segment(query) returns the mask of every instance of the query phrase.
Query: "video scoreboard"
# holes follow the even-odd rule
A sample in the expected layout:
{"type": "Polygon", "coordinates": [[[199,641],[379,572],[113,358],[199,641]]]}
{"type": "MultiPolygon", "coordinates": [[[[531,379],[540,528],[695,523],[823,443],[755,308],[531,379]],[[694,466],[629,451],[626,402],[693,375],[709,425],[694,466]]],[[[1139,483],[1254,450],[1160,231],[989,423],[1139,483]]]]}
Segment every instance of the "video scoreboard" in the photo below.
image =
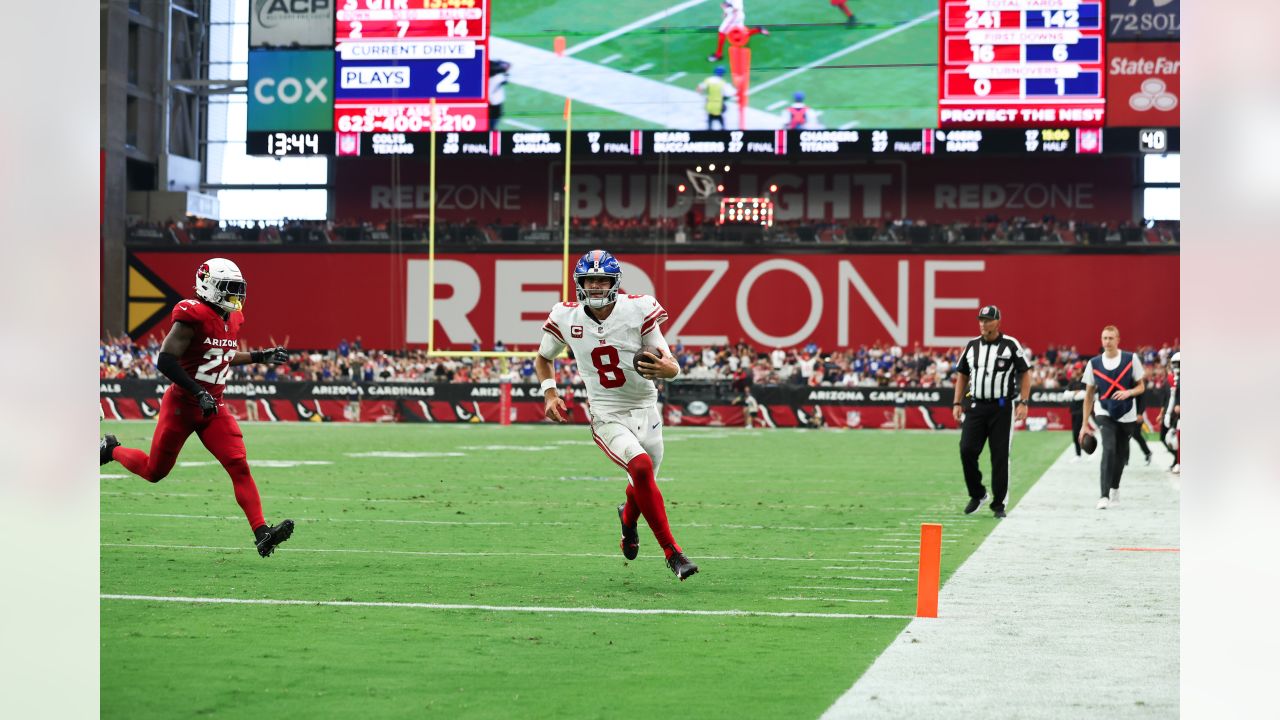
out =
{"type": "Polygon", "coordinates": [[[339,132],[414,132],[445,131],[482,131],[488,128],[488,68],[489,0],[343,0],[334,15],[335,23],[333,129],[339,132]]]}
{"type": "Polygon", "coordinates": [[[1103,0],[940,0],[939,67],[939,127],[1005,126],[1009,127],[1100,126],[1105,123],[1105,9],[1103,0]]]}
{"type": "MultiPolygon", "coordinates": [[[[1004,128],[763,131],[646,131],[634,130],[574,132],[571,139],[574,160],[644,158],[665,156],[742,158],[802,158],[943,155],[1094,155],[1108,153],[1179,153],[1179,128],[1138,128],[1052,127],[1027,129],[1004,128]]],[[[248,154],[284,156],[406,156],[426,158],[430,151],[429,132],[248,132],[248,154]]],[[[437,132],[436,149],[438,156],[509,157],[564,155],[566,138],[564,131],[492,131],[484,132],[437,132]]]]}
{"type": "MultiPolygon", "coordinates": [[[[1118,90],[1130,73],[1107,49],[1108,16],[1106,0],[939,0],[938,39],[937,127],[932,128],[688,131],[678,129],[598,131],[589,128],[568,138],[560,131],[491,130],[489,125],[490,17],[492,0],[337,0],[322,26],[333,34],[302,47],[284,45],[250,50],[248,154],[278,156],[427,156],[431,131],[438,132],[436,151],[443,156],[505,157],[560,154],[571,141],[574,158],[718,155],[793,158],[833,156],[1008,154],[1086,154],[1178,151],[1178,127],[1107,127],[1107,72],[1118,90]]],[[[1166,75],[1143,81],[1141,99],[1160,111],[1177,106],[1176,94],[1167,91],[1166,75]]],[[[1134,67],[1176,68],[1176,45],[1170,54],[1160,45],[1137,46],[1152,48],[1158,63],[1130,46],[1134,67]]],[[[1176,116],[1151,112],[1152,125],[1176,116]]],[[[1130,99],[1131,116],[1147,108],[1130,99]]],[[[1116,125],[1148,121],[1146,114],[1116,125]]],[[[1110,50],[1117,54],[1125,45],[1118,41],[1110,50]]]]}

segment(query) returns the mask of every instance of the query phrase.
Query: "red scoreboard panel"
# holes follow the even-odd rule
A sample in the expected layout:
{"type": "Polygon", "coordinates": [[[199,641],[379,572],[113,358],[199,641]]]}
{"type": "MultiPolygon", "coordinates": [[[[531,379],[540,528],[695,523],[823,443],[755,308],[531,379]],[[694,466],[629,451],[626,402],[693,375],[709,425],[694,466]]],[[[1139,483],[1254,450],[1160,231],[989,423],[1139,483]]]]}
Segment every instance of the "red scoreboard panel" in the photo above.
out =
{"type": "MultiPolygon", "coordinates": [[[[359,133],[471,132],[488,130],[488,66],[489,0],[341,0],[335,14],[335,60],[334,129],[343,135],[337,147],[340,155],[360,148],[359,133]]],[[[395,147],[381,144],[377,148],[395,147]]]]}
{"type": "Polygon", "coordinates": [[[447,38],[487,40],[489,27],[488,0],[342,0],[342,5],[335,13],[335,40],[427,38],[447,38]]]}
{"type": "Polygon", "coordinates": [[[1103,0],[940,0],[941,14],[939,49],[939,127],[1009,126],[1014,127],[1063,126],[1103,126],[1105,119],[1105,9],[1103,0]]]}

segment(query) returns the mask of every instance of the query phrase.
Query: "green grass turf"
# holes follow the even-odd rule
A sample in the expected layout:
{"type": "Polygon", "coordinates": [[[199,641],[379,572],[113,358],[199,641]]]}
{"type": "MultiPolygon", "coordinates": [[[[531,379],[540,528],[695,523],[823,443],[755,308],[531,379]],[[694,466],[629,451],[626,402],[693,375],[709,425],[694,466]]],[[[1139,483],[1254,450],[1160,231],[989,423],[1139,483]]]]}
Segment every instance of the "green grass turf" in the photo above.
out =
{"type": "MultiPolygon", "coordinates": [[[[509,116],[505,113],[500,121],[497,129],[514,132],[524,130],[563,130],[565,126],[564,117],[564,97],[547,93],[533,88],[507,84],[507,99],[503,108],[519,107],[520,111],[509,116]]],[[[626,130],[639,129],[644,124],[633,116],[622,114],[583,101],[574,101],[572,108],[575,130],[626,130]]]]}
{"type": "MultiPolygon", "coordinates": [[[[778,102],[791,103],[794,91],[805,91],[807,105],[820,111],[824,127],[897,128],[933,127],[936,123],[938,24],[935,18],[749,95],[751,106],[764,109],[778,102]]],[[[938,8],[932,0],[855,0],[851,5],[861,24],[851,29],[844,27],[842,14],[825,0],[789,0],[783,2],[747,4],[747,25],[769,27],[773,35],[751,38],[753,88],[938,8]]],[[[576,59],[595,62],[620,54],[610,65],[624,71],[652,63],[641,75],[693,90],[715,67],[705,59],[715,49],[720,3],[709,1],[575,54],[576,59]]],[[[677,4],[670,0],[649,0],[611,4],[609,13],[601,13],[599,0],[506,0],[493,10],[492,34],[550,51],[556,35],[565,35],[569,48],[677,4]]],[[[545,129],[563,129],[562,106],[548,112],[535,90],[509,83],[504,116],[545,129]]],[[[652,124],[604,108],[585,118],[574,117],[579,129],[650,128],[652,124]]]]}
{"type": "MultiPolygon", "coordinates": [[[[661,484],[676,537],[703,571],[683,584],[674,580],[642,523],[640,559],[627,564],[617,551],[616,505],[623,497],[623,474],[593,445],[585,427],[245,424],[246,441],[268,519],[295,518],[296,535],[269,559],[258,558],[225,474],[216,464],[179,467],[157,486],[131,476],[102,479],[101,589],[104,594],[479,604],[514,606],[707,609],[909,615],[914,612],[914,555],[920,522],[943,523],[943,582],[996,525],[988,511],[965,517],[956,434],[669,428],[661,484]],[[374,451],[461,452],[458,458],[361,458],[346,455],[374,451]],[[273,469],[266,460],[328,461],[332,464],[273,469]],[[492,555],[427,555],[414,552],[496,553],[492,555]],[[888,600],[882,603],[838,602],[839,598],[888,600]],[[890,569],[827,570],[829,565],[890,569]]],[[[698,616],[559,614],[377,607],[203,605],[103,599],[101,607],[102,714],[109,717],[243,716],[247,711],[294,717],[814,717],[831,704],[903,629],[908,620],[698,616]]],[[[1063,433],[1019,433],[1014,442],[1011,519],[1020,498],[1070,441],[1063,433]]],[[[149,447],[152,423],[102,423],[127,446],[149,447]]],[[[213,460],[194,437],[180,461],[213,460]]],[[[113,463],[103,474],[126,474],[113,463]]]]}

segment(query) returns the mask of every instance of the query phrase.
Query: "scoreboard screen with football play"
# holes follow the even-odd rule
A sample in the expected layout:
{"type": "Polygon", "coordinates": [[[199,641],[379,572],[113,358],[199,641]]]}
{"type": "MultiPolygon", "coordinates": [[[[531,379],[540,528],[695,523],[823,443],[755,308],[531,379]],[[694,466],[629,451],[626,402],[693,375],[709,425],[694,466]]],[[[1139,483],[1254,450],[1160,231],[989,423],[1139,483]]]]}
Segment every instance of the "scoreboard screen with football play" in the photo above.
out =
{"type": "MultiPolygon", "coordinates": [[[[571,148],[575,161],[606,156],[770,156],[791,158],[844,156],[913,155],[1162,153],[1179,151],[1178,127],[1129,127],[1107,127],[1107,0],[938,0],[936,88],[929,70],[922,120],[897,128],[854,127],[858,122],[789,131],[755,118],[761,126],[715,132],[648,125],[648,129],[600,130],[586,122],[568,139],[561,130],[537,128],[511,113],[492,124],[490,101],[490,74],[504,79],[508,64],[490,54],[492,0],[335,0],[331,37],[300,49],[257,49],[250,52],[249,155],[427,156],[431,131],[439,133],[436,150],[443,156],[555,155],[571,148]]],[[[592,89],[574,87],[574,99],[590,106],[592,89]]],[[[931,55],[935,36],[930,29],[923,41],[931,55]]]]}
{"type": "Polygon", "coordinates": [[[1008,127],[1099,126],[1105,123],[1105,9],[1102,0],[940,0],[939,47],[939,127],[1003,126],[1008,127]]]}

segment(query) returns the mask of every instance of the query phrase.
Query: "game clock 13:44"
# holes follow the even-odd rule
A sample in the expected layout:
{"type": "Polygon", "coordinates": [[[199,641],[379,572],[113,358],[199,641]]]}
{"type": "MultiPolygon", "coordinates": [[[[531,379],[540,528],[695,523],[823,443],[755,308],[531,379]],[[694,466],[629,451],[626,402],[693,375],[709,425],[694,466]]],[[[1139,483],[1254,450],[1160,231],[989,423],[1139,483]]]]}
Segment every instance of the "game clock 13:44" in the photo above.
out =
{"type": "Polygon", "coordinates": [[[277,156],[302,156],[331,154],[332,148],[325,148],[322,139],[328,133],[310,132],[273,132],[265,134],[265,154],[277,156]]]}

